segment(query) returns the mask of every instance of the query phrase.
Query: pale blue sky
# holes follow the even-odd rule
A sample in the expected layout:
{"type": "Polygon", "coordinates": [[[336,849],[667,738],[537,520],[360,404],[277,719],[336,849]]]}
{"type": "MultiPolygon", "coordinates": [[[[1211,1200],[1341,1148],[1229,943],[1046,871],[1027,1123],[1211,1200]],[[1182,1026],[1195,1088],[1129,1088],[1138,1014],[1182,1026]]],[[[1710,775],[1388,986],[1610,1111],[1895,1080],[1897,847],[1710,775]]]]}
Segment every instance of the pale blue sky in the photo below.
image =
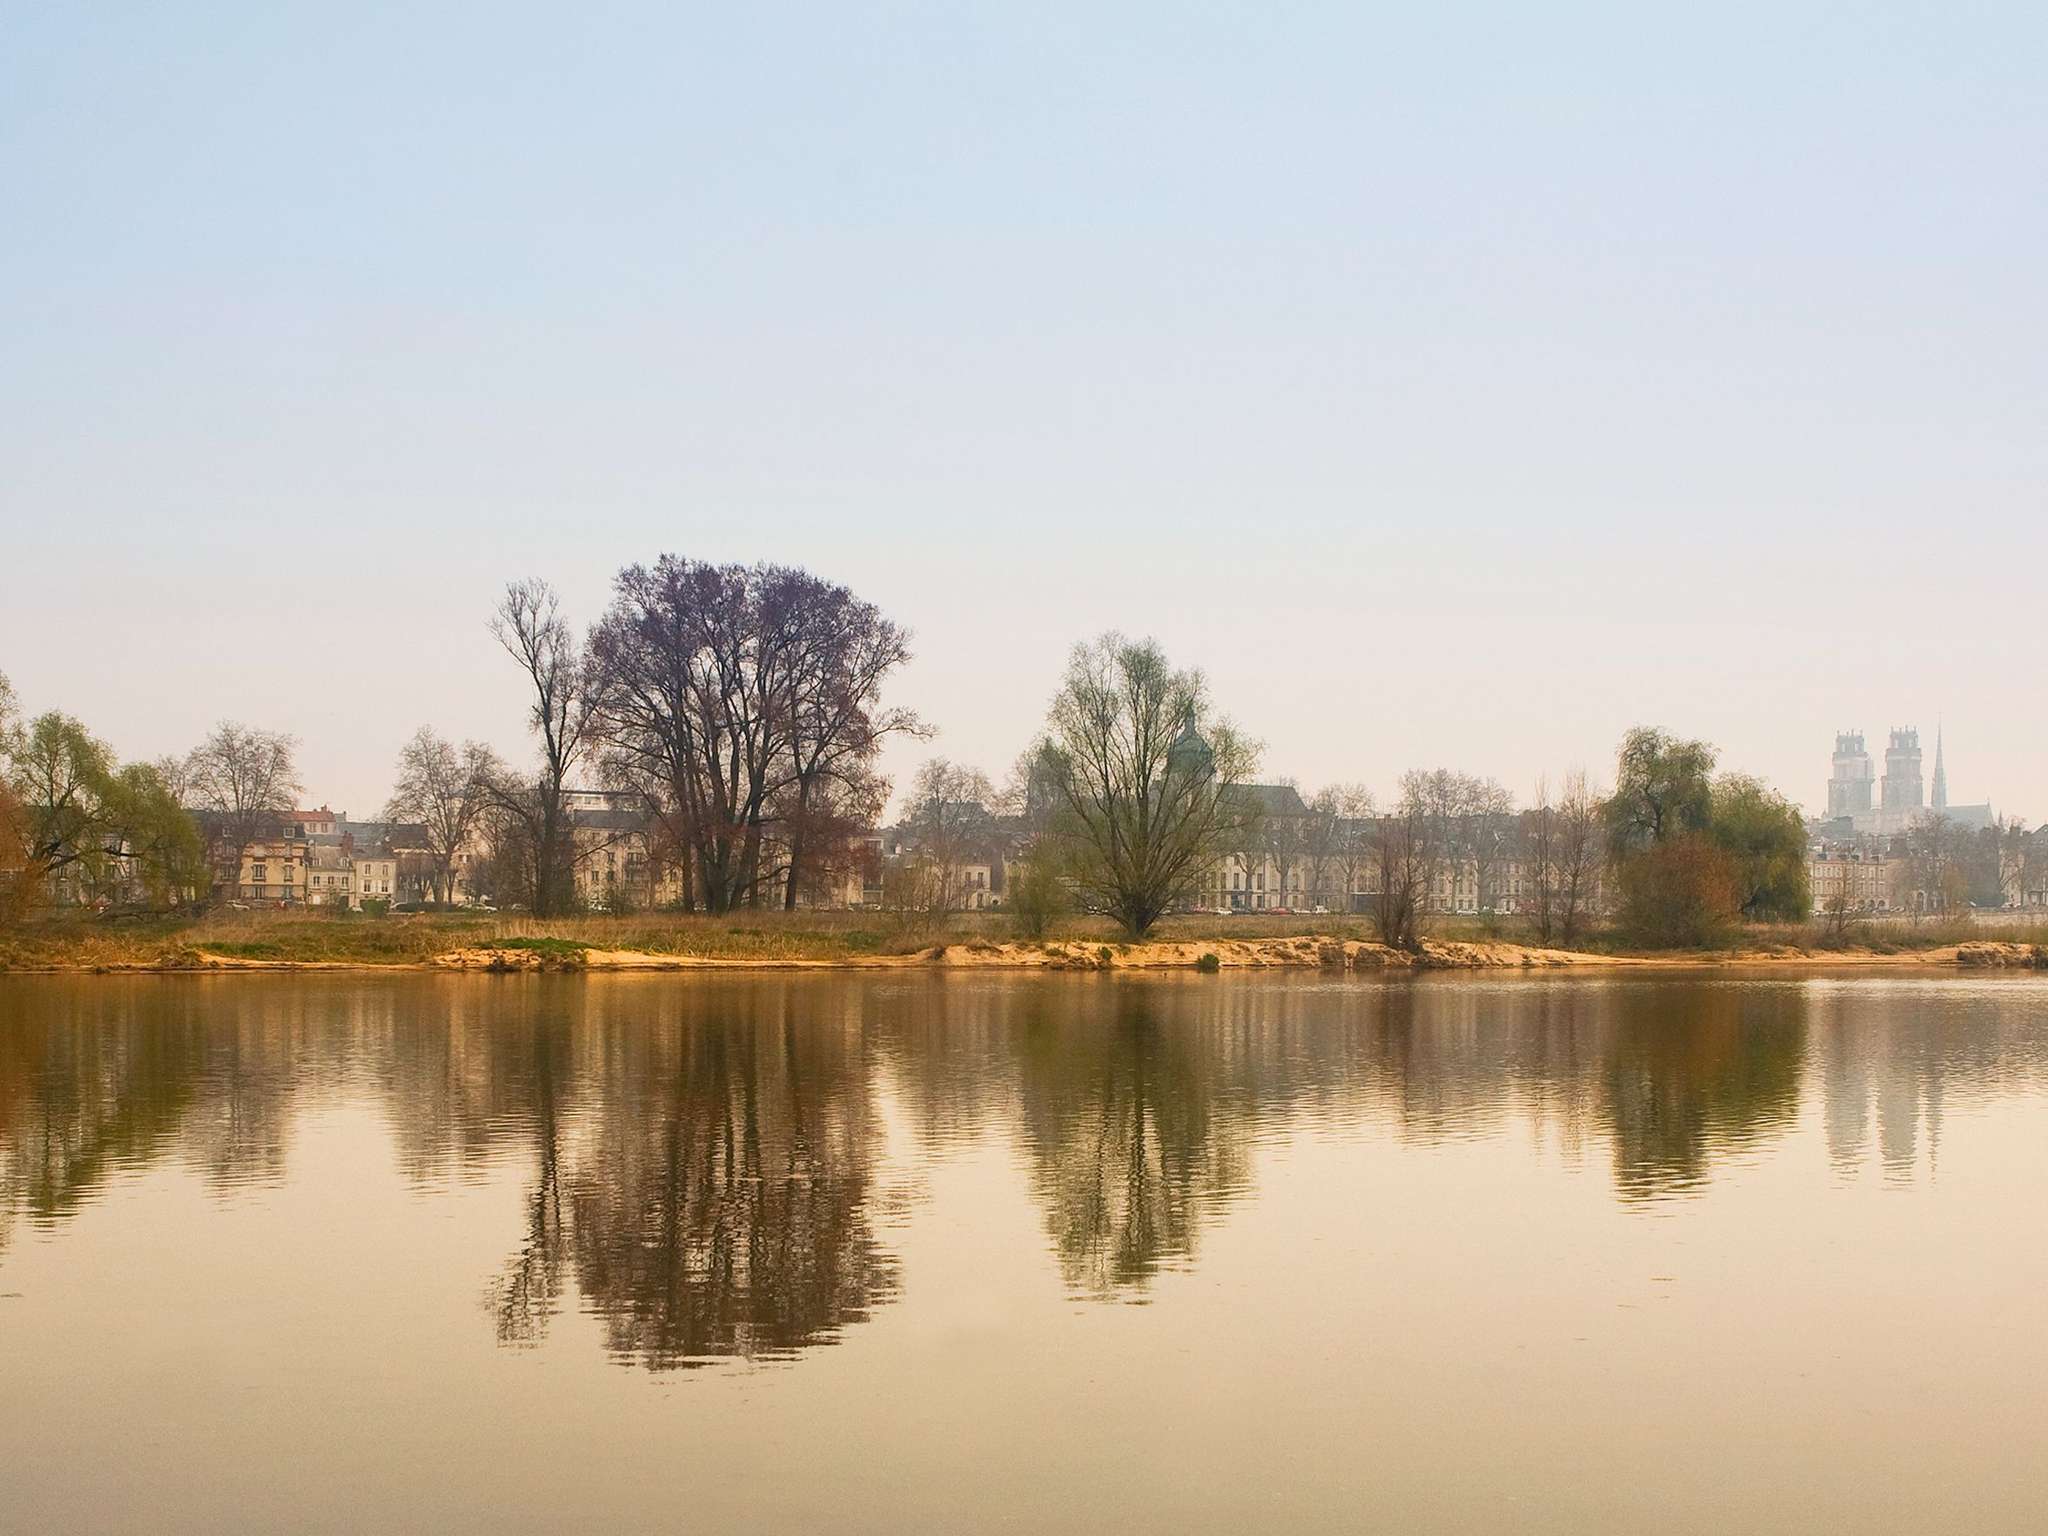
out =
{"type": "Polygon", "coordinates": [[[186,748],[222,715],[297,732],[312,798],[372,813],[401,740],[421,721],[521,750],[516,683],[482,629],[503,580],[542,573],[589,619],[618,565],[661,552],[796,561],[854,586],[917,631],[919,658],[896,692],[944,731],[931,748],[1000,772],[1033,731],[1069,643],[1109,625],[1158,636],[1268,748],[1268,773],[1389,784],[1403,767],[1448,762],[1527,790],[1538,771],[1605,763],[1622,728],[1646,720],[1702,736],[1812,805],[1837,727],[1947,722],[1953,795],[2048,819],[2048,12],[2035,5],[1405,6],[87,6],[16,2],[0,54],[0,664],[30,705],[78,712],[133,757],[186,748]]]}

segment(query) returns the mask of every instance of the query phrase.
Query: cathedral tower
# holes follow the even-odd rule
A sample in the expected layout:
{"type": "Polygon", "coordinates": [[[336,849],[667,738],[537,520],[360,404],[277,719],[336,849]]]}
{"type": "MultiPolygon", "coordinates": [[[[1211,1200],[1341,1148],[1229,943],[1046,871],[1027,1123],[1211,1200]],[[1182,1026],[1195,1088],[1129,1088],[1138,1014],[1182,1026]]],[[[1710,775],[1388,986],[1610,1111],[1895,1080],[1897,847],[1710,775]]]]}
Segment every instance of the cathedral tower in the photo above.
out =
{"type": "Polygon", "coordinates": [[[1891,730],[1885,761],[1886,770],[1881,787],[1882,808],[1887,812],[1910,813],[1922,809],[1926,803],[1922,767],[1922,755],[1916,727],[1891,730]]]}

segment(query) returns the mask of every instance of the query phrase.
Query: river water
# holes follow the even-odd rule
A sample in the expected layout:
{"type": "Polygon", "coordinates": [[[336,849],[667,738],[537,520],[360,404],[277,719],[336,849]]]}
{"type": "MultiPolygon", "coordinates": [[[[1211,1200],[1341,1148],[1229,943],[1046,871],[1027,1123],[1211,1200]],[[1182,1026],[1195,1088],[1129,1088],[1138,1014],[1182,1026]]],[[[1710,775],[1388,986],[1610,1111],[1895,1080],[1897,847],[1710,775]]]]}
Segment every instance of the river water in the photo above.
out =
{"type": "Polygon", "coordinates": [[[0,1529],[12,1531],[1079,1531],[2036,1532],[2048,1528],[2048,981],[1777,973],[1640,977],[438,977],[0,978],[0,1529]]]}

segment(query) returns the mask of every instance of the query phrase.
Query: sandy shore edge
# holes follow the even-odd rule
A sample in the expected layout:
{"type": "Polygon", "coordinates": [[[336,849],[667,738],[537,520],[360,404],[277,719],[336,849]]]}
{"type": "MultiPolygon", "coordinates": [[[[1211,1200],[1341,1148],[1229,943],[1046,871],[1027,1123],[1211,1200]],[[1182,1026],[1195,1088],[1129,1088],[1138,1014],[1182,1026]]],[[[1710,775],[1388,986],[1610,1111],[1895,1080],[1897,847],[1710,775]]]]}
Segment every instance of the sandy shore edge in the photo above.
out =
{"type": "Polygon", "coordinates": [[[1902,952],[1759,950],[1703,954],[1611,955],[1509,944],[1425,940],[1415,953],[1365,941],[1303,936],[1291,938],[1109,944],[1064,941],[1040,944],[972,940],[893,955],[771,958],[690,956],[592,948],[537,949],[489,946],[455,948],[424,961],[394,962],[258,959],[195,951],[180,963],[48,966],[3,974],[168,974],[262,972],[370,972],[595,973],[707,971],[1117,971],[1310,969],[1359,972],[1449,970],[1592,971],[1777,967],[1982,970],[2044,968],[2044,954],[2031,945],[1989,941],[1902,952]]]}

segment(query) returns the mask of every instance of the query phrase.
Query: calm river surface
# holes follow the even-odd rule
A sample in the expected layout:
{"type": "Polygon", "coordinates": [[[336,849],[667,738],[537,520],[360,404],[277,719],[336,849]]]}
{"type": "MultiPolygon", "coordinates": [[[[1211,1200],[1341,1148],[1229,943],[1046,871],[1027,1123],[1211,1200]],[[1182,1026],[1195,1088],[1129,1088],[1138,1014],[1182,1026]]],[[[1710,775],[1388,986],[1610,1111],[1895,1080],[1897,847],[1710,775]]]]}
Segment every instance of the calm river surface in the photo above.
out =
{"type": "Polygon", "coordinates": [[[0,978],[0,1527],[10,1531],[418,1530],[2032,1532],[2048,1529],[2048,981],[1781,975],[1594,979],[603,977],[0,978]]]}

